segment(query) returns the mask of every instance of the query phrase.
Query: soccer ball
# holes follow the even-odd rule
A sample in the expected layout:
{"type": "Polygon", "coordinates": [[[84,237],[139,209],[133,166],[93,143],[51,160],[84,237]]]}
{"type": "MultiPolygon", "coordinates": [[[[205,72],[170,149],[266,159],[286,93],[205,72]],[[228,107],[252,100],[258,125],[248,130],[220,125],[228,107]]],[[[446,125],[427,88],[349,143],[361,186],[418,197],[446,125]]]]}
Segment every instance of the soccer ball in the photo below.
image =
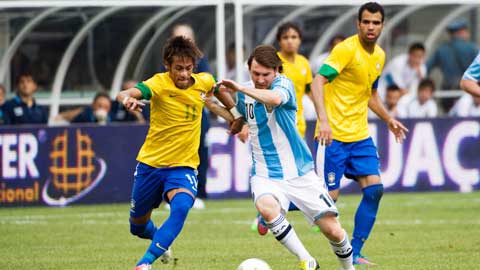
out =
{"type": "Polygon", "coordinates": [[[255,258],[251,258],[242,262],[237,268],[237,270],[271,270],[271,267],[264,261],[260,259],[255,258]]]}

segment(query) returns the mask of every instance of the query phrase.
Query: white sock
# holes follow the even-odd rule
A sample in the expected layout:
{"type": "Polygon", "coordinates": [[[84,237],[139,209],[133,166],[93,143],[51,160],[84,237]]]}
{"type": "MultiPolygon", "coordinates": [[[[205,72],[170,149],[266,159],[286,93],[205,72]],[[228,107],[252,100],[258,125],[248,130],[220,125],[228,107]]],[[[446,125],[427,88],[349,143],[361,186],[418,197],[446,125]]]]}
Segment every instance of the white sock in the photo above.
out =
{"type": "Polygon", "coordinates": [[[342,268],[343,269],[347,270],[354,269],[353,264],[352,247],[350,243],[346,232],[344,230],[344,236],[343,240],[338,243],[337,243],[330,241],[330,244],[335,254],[336,254],[342,268]]]}
{"type": "Polygon", "coordinates": [[[282,214],[280,214],[270,222],[266,222],[269,229],[279,242],[283,244],[288,250],[297,256],[299,260],[307,260],[311,258],[311,256],[299,239],[296,234],[293,228],[290,224],[282,214]]]}

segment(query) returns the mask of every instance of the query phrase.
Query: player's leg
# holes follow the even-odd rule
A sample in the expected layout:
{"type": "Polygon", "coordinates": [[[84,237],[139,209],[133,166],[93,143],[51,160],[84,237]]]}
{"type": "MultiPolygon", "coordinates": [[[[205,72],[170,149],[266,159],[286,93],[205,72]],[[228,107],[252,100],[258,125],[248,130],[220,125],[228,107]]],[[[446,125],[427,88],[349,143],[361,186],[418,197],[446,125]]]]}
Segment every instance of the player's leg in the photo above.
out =
{"type": "MultiPolygon", "coordinates": [[[[301,261],[308,261],[312,259],[312,257],[306,249],[296,234],[295,231],[284,215],[288,210],[288,206],[290,202],[284,195],[282,189],[278,186],[284,181],[275,181],[255,176],[251,180],[251,186],[254,203],[258,211],[265,221],[267,226],[275,238],[301,261]]],[[[311,268],[304,268],[308,270],[311,268]]]]}
{"type": "Polygon", "coordinates": [[[350,178],[356,179],[362,189],[362,199],[357,209],[355,216],[355,222],[352,241],[354,260],[355,264],[373,264],[366,259],[361,253],[364,243],[368,238],[373,228],[376,218],[379,206],[383,193],[383,185],[379,176],[379,161],[376,149],[371,138],[357,142],[352,146],[351,153],[351,158],[349,159],[345,174],[350,178]]]}
{"type": "Polygon", "coordinates": [[[288,185],[288,197],[299,207],[310,224],[314,224],[318,226],[329,241],[331,246],[339,261],[342,269],[353,269],[352,262],[352,249],[346,233],[341,226],[337,219],[338,211],[333,201],[324,187],[320,184],[321,182],[317,175],[313,171],[299,178],[292,179],[287,181],[288,185]]]}
{"type": "Polygon", "coordinates": [[[153,237],[152,242],[147,251],[137,265],[150,265],[158,258],[168,251],[171,245],[181,231],[189,211],[193,205],[197,190],[197,179],[193,169],[182,167],[170,168],[164,170],[166,179],[164,185],[164,189],[165,191],[163,195],[166,200],[170,202],[170,214],[163,224],[158,228],[153,237]]]}
{"type": "Polygon", "coordinates": [[[161,187],[161,181],[157,178],[156,169],[143,163],[138,163],[134,175],[134,182],[132,190],[130,216],[129,223],[130,221],[130,233],[144,239],[152,239],[155,232],[156,228],[153,222],[150,218],[152,209],[158,207],[161,201],[161,196],[157,195],[161,187]]]}

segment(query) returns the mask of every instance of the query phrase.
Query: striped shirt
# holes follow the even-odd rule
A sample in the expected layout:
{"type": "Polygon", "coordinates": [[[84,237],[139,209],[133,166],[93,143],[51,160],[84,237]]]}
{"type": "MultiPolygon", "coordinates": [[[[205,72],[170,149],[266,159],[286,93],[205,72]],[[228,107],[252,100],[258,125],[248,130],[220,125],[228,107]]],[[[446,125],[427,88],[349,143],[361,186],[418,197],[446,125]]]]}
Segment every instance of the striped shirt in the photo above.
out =
{"type": "MultiPolygon", "coordinates": [[[[242,93],[238,92],[237,97],[237,108],[246,119],[249,127],[250,143],[251,143],[253,163],[251,175],[280,180],[285,180],[305,175],[313,169],[313,159],[308,147],[300,135],[296,127],[296,116],[297,106],[294,87],[292,82],[286,76],[280,75],[274,79],[269,90],[264,91],[274,91],[282,96],[282,102],[279,106],[275,107],[268,106],[242,93]]],[[[251,81],[245,84],[247,87],[254,88],[254,83],[251,81]]]]}

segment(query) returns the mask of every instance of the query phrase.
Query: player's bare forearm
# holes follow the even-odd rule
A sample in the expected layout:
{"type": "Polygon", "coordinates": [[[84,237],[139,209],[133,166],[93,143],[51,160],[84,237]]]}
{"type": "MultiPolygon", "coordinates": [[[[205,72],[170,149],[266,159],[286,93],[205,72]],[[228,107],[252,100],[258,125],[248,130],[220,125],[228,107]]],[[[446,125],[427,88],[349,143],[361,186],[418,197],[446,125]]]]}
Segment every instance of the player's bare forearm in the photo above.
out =
{"type": "Polygon", "coordinates": [[[142,98],[142,93],[139,89],[133,88],[129,88],[118,93],[116,99],[119,103],[123,104],[123,105],[128,111],[133,112],[142,112],[142,108],[140,108],[146,105],[138,100],[142,98]]]}
{"type": "Polygon", "coordinates": [[[280,105],[282,103],[282,99],[281,95],[273,91],[268,91],[264,89],[253,89],[246,87],[242,87],[238,90],[243,93],[266,105],[270,105],[275,107],[280,105]]]}
{"type": "Polygon", "coordinates": [[[205,105],[209,111],[210,110],[213,113],[223,118],[229,122],[231,122],[235,119],[234,118],[230,112],[225,108],[221,106],[214,102],[211,98],[207,98],[205,104],[205,105]]]}
{"type": "Polygon", "coordinates": [[[314,79],[311,85],[311,90],[312,98],[317,115],[318,118],[320,122],[327,122],[328,120],[327,115],[324,104],[324,86],[328,81],[324,76],[320,75],[317,74],[314,79]]]}
{"type": "Polygon", "coordinates": [[[480,97],[480,85],[475,81],[474,80],[462,79],[460,82],[460,86],[463,90],[472,95],[478,97],[480,97]]]}
{"type": "Polygon", "coordinates": [[[228,110],[234,107],[235,106],[235,102],[232,97],[230,93],[224,88],[220,88],[219,90],[214,92],[215,97],[225,106],[227,110],[228,110]]]}
{"type": "Polygon", "coordinates": [[[385,122],[388,123],[391,119],[392,118],[388,112],[385,108],[376,90],[372,91],[372,95],[369,100],[368,105],[369,108],[381,119],[385,122]]]}

